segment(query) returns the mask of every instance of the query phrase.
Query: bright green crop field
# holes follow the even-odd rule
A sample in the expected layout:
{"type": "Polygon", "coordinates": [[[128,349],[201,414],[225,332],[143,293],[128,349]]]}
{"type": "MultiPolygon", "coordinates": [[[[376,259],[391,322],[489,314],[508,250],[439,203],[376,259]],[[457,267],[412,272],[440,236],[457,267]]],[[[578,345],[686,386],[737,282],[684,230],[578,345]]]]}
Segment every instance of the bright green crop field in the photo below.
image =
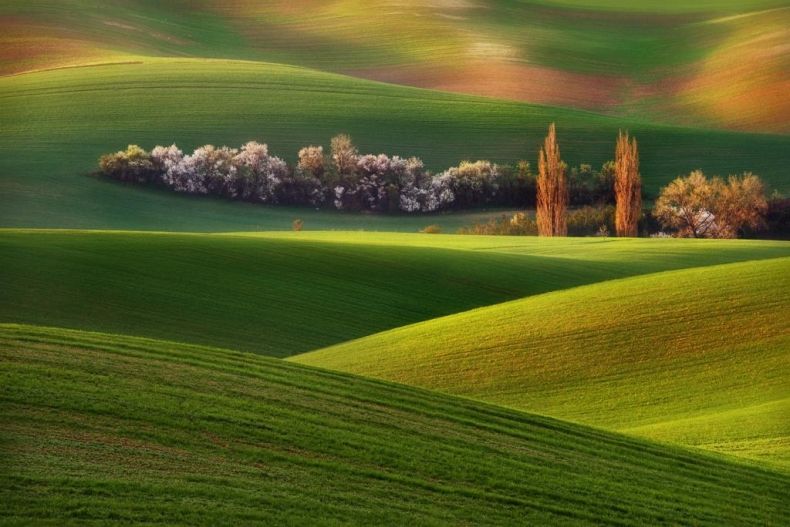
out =
{"type": "Polygon", "coordinates": [[[790,508],[790,241],[457,235],[458,230],[518,212],[495,207],[429,214],[376,214],[237,202],[112,181],[96,175],[99,157],[135,143],[145,149],[176,143],[186,154],[205,144],[236,146],[256,140],[294,167],[299,149],[348,133],[361,153],[420,157],[434,175],[467,159],[513,165],[525,159],[536,173],[538,152],[550,123],[556,123],[563,162],[598,166],[612,159],[620,129],[638,138],[645,212],[668,182],[699,168],[709,177],[755,172],[772,200],[771,233],[782,236],[782,198],[790,192],[789,7],[786,0],[95,0],[0,0],[0,525],[443,525],[785,526],[790,508]],[[420,233],[434,224],[442,234],[420,233]]]}
{"type": "Polygon", "coordinates": [[[292,358],[297,362],[411,384],[594,425],[722,451],[790,468],[790,400],[787,388],[790,366],[790,258],[778,258],[652,274],[535,296],[398,329],[292,358]]]}
{"type": "Polygon", "coordinates": [[[772,241],[498,237],[345,232],[203,234],[102,231],[0,230],[0,450],[4,465],[0,481],[0,518],[11,523],[65,523],[143,522],[152,524],[323,523],[511,524],[521,522],[561,524],[779,524],[788,513],[783,498],[788,485],[787,300],[790,243],[772,241]]]}
{"type": "Polygon", "coordinates": [[[572,165],[587,161],[596,165],[612,158],[618,128],[628,128],[639,138],[644,186],[651,193],[678,175],[700,167],[711,174],[727,174],[750,170],[761,175],[772,188],[787,191],[785,154],[790,148],[789,136],[749,134],[664,127],[573,110],[463,96],[376,83],[301,68],[247,62],[149,59],[141,63],[65,69],[0,78],[0,226],[209,231],[289,229],[294,217],[305,219],[307,229],[353,229],[414,231],[435,222],[452,232],[480,217],[426,216],[420,217],[323,214],[309,209],[284,209],[189,197],[103,181],[87,175],[96,170],[98,156],[135,142],[146,148],[175,142],[187,150],[206,143],[237,145],[253,139],[268,143],[272,151],[293,163],[300,146],[327,143],[338,132],[349,132],[363,151],[420,156],[436,171],[464,160],[482,158],[511,163],[523,158],[536,163],[537,151],[549,122],[556,121],[564,158],[572,165]]]}
{"type": "Polygon", "coordinates": [[[789,255],[788,243],[761,241],[623,240],[571,239],[546,241],[533,238],[345,233],[301,233],[246,235],[33,231],[0,231],[0,320],[112,332],[212,345],[278,356],[304,352],[408,324],[518,298],[606,280],[664,270],[789,255]]]}
{"type": "Polygon", "coordinates": [[[500,525],[524,524],[587,525],[695,524],[780,525],[790,512],[784,491],[790,483],[788,476],[677,448],[657,445],[551,419],[418,389],[319,370],[251,354],[128,337],[4,324],[0,328],[0,454],[0,514],[4,523],[67,524],[144,523],[150,525],[339,524],[500,525]]]}

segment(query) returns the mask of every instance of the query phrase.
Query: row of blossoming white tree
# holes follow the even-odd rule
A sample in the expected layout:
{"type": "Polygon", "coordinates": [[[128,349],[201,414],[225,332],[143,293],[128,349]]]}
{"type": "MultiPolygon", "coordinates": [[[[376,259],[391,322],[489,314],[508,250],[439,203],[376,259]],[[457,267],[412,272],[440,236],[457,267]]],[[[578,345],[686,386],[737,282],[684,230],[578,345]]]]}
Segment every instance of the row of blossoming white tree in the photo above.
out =
{"type": "Polygon", "coordinates": [[[368,154],[360,155],[347,135],[339,135],[332,139],[331,152],[327,159],[322,146],[310,146],[300,149],[297,164],[292,171],[283,159],[270,154],[266,144],[249,142],[239,148],[203,146],[186,155],[176,145],[155,147],[149,152],[131,144],[126,150],[102,156],[98,165],[104,175],[124,181],[158,184],[182,193],[219,195],[234,199],[261,202],[319,206],[329,204],[338,209],[382,211],[431,212],[446,208],[454,204],[465,207],[488,202],[497,192],[498,166],[487,161],[466,162],[433,176],[418,158],[368,154]]]}
{"type": "MultiPolygon", "coordinates": [[[[322,146],[308,146],[299,151],[297,164],[291,169],[283,159],[270,154],[266,144],[249,142],[238,148],[203,146],[186,155],[176,145],[156,147],[149,152],[135,145],[100,158],[99,165],[103,174],[124,181],[156,184],[183,193],[216,195],[234,199],[268,203],[320,206],[329,205],[341,210],[432,212],[452,207],[462,209],[492,203],[526,206],[530,194],[536,205],[536,232],[544,236],[565,236],[568,232],[567,206],[593,199],[604,213],[608,204],[615,204],[612,226],[618,236],[638,236],[640,220],[644,217],[636,140],[620,132],[614,162],[607,163],[595,175],[592,189],[577,177],[582,172],[592,173],[589,167],[569,170],[560,157],[553,123],[539,157],[539,174],[533,178],[527,162],[519,162],[518,174],[514,174],[511,167],[500,167],[488,161],[465,162],[434,175],[428,172],[420,159],[386,155],[360,154],[347,135],[332,137],[330,155],[326,156],[322,146]]],[[[736,237],[741,231],[762,229],[767,208],[763,184],[756,175],[732,176],[725,182],[719,178],[707,179],[697,170],[686,178],[679,178],[663,188],[652,212],[654,219],[677,235],[701,237],[736,237]]],[[[606,221],[600,221],[596,232],[610,231],[606,221]]],[[[522,223],[528,219],[524,214],[515,216],[522,223]]]]}

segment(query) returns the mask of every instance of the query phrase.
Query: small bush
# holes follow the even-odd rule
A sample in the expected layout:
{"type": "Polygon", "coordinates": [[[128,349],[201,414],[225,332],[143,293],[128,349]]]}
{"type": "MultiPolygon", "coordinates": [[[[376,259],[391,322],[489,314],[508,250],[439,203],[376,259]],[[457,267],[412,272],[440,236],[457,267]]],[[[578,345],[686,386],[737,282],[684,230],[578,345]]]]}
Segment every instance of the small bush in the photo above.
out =
{"type": "Polygon", "coordinates": [[[457,167],[453,167],[436,176],[435,180],[448,198],[452,195],[452,199],[447,199],[448,204],[452,203],[457,208],[468,208],[492,202],[498,190],[498,179],[499,173],[497,165],[485,160],[479,160],[474,162],[466,161],[461,162],[457,167]]]}
{"type": "Polygon", "coordinates": [[[537,235],[537,224],[529,215],[523,212],[519,212],[511,216],[503,215],[498,219],[493,219],[486,223],[478,224],[463,228],[458,231],[459,234],[485,235],[509,235],[513,236],[518,235],[537,235]]]}
{"type": "Polygon", "coordinates": [[[126,150],[102,156],[99,160],[99,166],[103,175],[122,181],[141,183],[155,182],[158,178],[158,172],[155,168],[149,153],[136,145],[129,145],[126,150]]]}
{"type": "Polygon", "coordinates": [[[420,231],[421,233],[432,234],[440,234],[441,232],[441,228],[440,226],[436,224],[432,224],[425,227],[420,231]]]}
{"type": "Polygon", "coordinates": [[[790,198],[786,198],[775,192],[767,202],[767,209],[765,219],[767,232],[770,236],[785,239],[790,239],[790,198]]]}
{"type": "Polygon", "coordinates": [[[591,236],[598,235],[600,231],[604,230],[608,233],[614,231],[614,207],[610,205],[594,207],[592,206],[585,206],[569,212],[567,221],[568,225],[568,233],[572,236],[591,236]]]}
{"type": "Polygon", "coordinates": [[[298,218],[293,220],[292,225],[292,230],[296,232],[301,232],[303,229],[304,225],[304,221],[298,218]]]}
{"type": "Polygon", "coordinates": [[[298,153],[298,158],[297,169],[302,173],[319,179],[323,177],[325,170],[325,159],[322,146],[311,146],[302,148],[298,153]]]}

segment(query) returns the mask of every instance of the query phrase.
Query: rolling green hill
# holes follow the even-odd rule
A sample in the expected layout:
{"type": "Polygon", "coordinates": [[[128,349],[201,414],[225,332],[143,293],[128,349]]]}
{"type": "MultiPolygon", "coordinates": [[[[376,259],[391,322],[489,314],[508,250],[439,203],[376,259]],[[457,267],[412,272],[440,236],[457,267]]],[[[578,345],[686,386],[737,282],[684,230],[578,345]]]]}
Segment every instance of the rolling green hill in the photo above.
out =
{"type": "Polygon", "coordinates": [[[639,116],[674,123],[787,133],[786,43],[790,11],[782,0],[679,2],[543,0],[532,1],[486,0],[391,1],[241,0],[107,0],[99,3],[91,0],[0,0],[0,72],[9,73],[61,66],[124,61],[146,56],[238,59],[286,63],[420,87],[639,116]]]}
{"type": "Polygon", "coordinates": [[[349,132],[361,152],[421,157],[434,173],[465,160],[535,163],[548,123],[556,122],[563,159],[571,165],[609,161],[621,128],[638,138],[646,204],[674,177],[701,168],[708,176],[755,172],[771,192],[790,193],[789,7],[786,0],[430,0],[0,0],[0,524],[19,525],[674,525],[785,525],[790,513],[790,241],[560,238],[416,234],[433,223],[446,233],[514,211],[495,208],[436,214],[353,214],[324,209],[254,205],[125,184],[96,176],[98,156],[136,144],[146,148],[177,143],[185,152],[204,144],[236,146],[255,139],[293,166],[298,149],[349,132]],[[291,232],[296,218],[304,220],[304,232],[291,232]]]}
{"type": "Polygon", "coordinates": [[[534,294],[661,270],[789,255],[790,243],[749,241],[637,240],[539,240],[535,238],[335,233],[302,233],[247,235],[206,235],[106,232],[0,231],[0,322],[17,322],[128,334],[224,347],[276,356],[300,353],[404,325],[534,294]]]}
{"type": "Polygon", "coordinates": [[[350,524],[596,524],[779,525],[790,513],[785,494],[789,476],[566,423],[407,387],[317,370],[250,354],[135,338],[3,324],[0,328],[0,516],[9,523],[92,525],[114,523],[237,525],[254,523],[329,525],[350,524]]]}
{"type": "Polygon", "coordinates": [[[730,453],[790,469],[790,400],[786,385],[790,374],[790,257],[652,274],[545,294],[413,325],[292,358],[296,362],[415,385],[630,433],[730,453]]]}
{"type": "Polygon", "coordinates": [[[97,180],[86,175],[96,169],[97,156],[135,142],[145,147],[176,142],[186,150],[205,143],[237,145],[251,139],[268,142],[274,152],[292,162],[300,145],[326,144],[331,136],[342,131],[352,133],[362,150],[421,156],[432,169],[442,169],[464,159],[489,158],[499,162],[514,162],[520,158],[534,160],[548,122],[557,121],[563,157],[572,164],[587,162],[598,164],[613,157],[613,142],[619,127],[628,127],[640,140],[644,186],[652,193],[672,178],[696,168],[724,175],[752,169],[776,189],[789,190],[785,169],[790,136],[756,135],[662,127],[572,110],[507,102],[387,85],[293,67],[245,62],[151,59],[141,63],[65,69],[0,78],[0,226],[212,231],[288,229],[294,216],[304,217],[308,229],[361,228],[413,231],[435,221],[459,224],[444,217],[394,218],[316,213],[308,209],[277,209],[181,196],[97,180]]]}

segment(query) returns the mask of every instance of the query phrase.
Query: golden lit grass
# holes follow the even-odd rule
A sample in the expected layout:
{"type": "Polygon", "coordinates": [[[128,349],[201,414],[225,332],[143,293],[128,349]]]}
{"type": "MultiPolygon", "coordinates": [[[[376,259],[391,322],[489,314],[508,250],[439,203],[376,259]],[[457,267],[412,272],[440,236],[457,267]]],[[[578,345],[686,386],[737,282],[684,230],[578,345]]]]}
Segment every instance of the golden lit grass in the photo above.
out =
{"type": "Polygon", "coordinates": [[[449,0],[426,2],[411,0],[272,1],[232,0],[224,3],[210,0],[181,3],[135,1],[98,3],[87,0],[0,2],[0,43],[0,74],[101,61],[118,61],[111,56],[137,56],[226,58],[286,63],[440,90],[642,116],[648,114],[660,122],[771,132],[787,132],[786,50],[788,15],[779,1],[737,2],[718,1],[704,2],[516,2],[497,0],[449,0]]]}
{"type": "Polygon", "coordinates": [[[778,525],[789,513],[784,491],[790,483],[786,475],[732,462],[719,456],[697,453],[424,390],[304,367],[278,360],[232,351],[122,336],[26,326],[0,324],[0,522],[9,524],[286,525],[634,525],[658,524],[731,525],[778,525]]]}
{"type": "Polygon", "coordinates": [[[655,13],[667,13],[724,12],[737,13],[757,9],[768,9],[783,5],[783,0],[698,0],[691,2],[684,0],[642,0],[638,2],[625,2],[621,0],[532,0],[534,4],[556,5],[560,6],[630,12],[655,13]]]}
{"type": "Polygon", "coordinates": [[[10,74],[49,68],[129,60],[131,55],[104,49],[98,44],[69,34],[58,28],[16,17],[0,17],[0,31],[2,42],[0,49],[0,74],[10,74]]]}
{"type": "Polygon", "coordinates": [[[790,70],[790,7],[745,17],[726,18],[710,24],[728,26],[731,36],[709,56],[704,60],[688,82],[681,85],[678,101],[710,122],[725,124],[731,128],[760,130],[785,133],[790,132],[790,70]]]}
{"type": "Polygon", "coordinates": [[[534,103],[575,107],[601,111],[614,109],[620,101],[619,94],[629,82],[626,78],[612,75],[594,75],[523,63],[488,59],[466,61],[459,63],[416,65],[350,70],[349,74],[375,80],[422,87],[439,90],[530,102],[534,103]]]}
{"type": "Polygon", "coordinates": [[[298,362],[420,386],[640,435],[709,448],[790,468],[787,384],[790,373],[790,257],[647,275],[542,295],[413,325],[292,358],[298,362]]]}

